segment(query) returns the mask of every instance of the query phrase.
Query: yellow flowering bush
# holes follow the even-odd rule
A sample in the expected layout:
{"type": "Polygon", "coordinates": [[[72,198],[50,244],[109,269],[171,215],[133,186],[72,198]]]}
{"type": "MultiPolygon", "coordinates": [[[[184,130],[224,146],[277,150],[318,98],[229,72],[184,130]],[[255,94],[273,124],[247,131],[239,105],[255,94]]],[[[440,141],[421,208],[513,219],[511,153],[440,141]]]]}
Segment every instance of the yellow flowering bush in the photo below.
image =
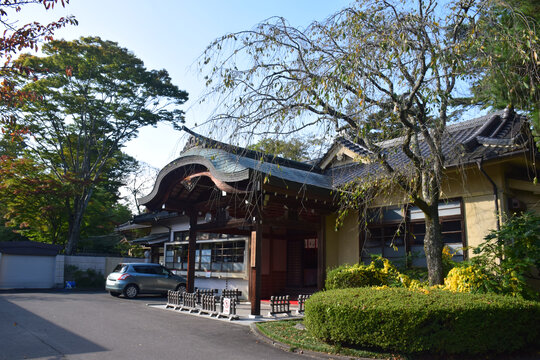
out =
{"type": "Polygon", "coordinates": [[[484,285],[488,278],[476,267],[471,265],[472,266],[455,267],[450,270],[444,281],[444,285],[441,289],[456,292],[476,292],[483,289],[484,285]]]}
{"type": "Polygon", "coordinates": [[[367,265],[363,264],[343,265],[328,272],[325,285],[327,290],[333,289],[348,288],[371,286],[377,286],[403,284],[398,286],[403,286],[411,281],[406,275],[400,274],[396,267],[390,263],[389,259],[379,258],[367,265]]]}

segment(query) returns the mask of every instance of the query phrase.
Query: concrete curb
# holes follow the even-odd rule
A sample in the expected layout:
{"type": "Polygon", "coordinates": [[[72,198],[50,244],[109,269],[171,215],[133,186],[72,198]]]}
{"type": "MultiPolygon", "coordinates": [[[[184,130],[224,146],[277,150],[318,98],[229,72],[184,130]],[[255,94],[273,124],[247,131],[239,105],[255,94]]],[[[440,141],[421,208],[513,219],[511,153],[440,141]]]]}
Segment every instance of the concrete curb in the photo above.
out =
{"type": "Polygon", "coordinates": [[[342,360],[377,360],[370,358],[361,358],[350,356],[331,354],[319,352],[303,349],[297,348],[293,348],[289,345],[275,340],[268,337],[259,330],[256,325],[258,323],[251,323],[250,328],[251,332],[260,340],[279,349],[287,352],[291,352],[313,358],[321,359],[342,360]]]}

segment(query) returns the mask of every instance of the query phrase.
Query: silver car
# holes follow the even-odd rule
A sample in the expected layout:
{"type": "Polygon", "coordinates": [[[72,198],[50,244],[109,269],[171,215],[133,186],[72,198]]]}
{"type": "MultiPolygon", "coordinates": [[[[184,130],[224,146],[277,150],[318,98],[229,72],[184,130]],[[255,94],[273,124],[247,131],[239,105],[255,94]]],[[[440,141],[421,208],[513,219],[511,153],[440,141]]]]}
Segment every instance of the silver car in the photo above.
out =
{"type": "Polygon", "coordinates": [[[168,290],[186,291],[186,278],[174,274],[168,269],[159,264],[145,263],[119,263],[112,272],[108,275],[105,288],[113,296],[117,297],[122,294],[128,298],[135,298],[138,294],[143,293],[147,294],[156,293],[166,295],[168,290]]]}

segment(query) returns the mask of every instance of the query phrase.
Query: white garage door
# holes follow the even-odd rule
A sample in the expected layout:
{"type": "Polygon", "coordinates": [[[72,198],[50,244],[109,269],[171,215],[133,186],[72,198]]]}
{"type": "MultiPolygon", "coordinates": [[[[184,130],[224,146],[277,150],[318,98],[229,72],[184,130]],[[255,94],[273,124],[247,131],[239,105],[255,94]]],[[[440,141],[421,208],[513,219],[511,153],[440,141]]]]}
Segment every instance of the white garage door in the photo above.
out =
{"type": "Polygon", "coordinates": [[[0,254],[0,288],[53,288],[55,279],[55,256],[37,256],[0,254]]]}

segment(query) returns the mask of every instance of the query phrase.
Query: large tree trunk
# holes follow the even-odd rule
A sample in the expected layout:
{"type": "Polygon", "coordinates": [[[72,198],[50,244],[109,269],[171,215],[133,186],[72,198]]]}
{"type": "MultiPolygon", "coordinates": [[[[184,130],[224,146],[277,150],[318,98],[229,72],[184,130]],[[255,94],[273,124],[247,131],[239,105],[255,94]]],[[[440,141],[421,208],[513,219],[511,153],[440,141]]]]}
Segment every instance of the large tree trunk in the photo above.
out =
{"type": "Polygon", "coordinates": [[[91,188],[90,190],[83,190],[83,194],[80,196],[75,198],[74,203],[73,210],[73,214],[71,214],[70,219],[68,237],[68,242],[65,251],[67,255],[71,255],[75,253],[77,248],[77,244],[80,237],[81,225],[83,218],[85,212],[89,202],[91,196],[93,192],[91,188]]]}
{"type": "Polygon", "coordinates": [[[72,255],[75,253],[80,235],[80,230],[82,219],[82,214],[77,212],[73,215],[72,220],[70,223],[68,237],[68,242],[66,248],[66,255],[72,255]]]}
{"type": "Polygon", "coordinates": [[[438,285],[444,283],[442,263],[442,236],[439,215],[440,187],[442,175],[442,156],[438,156],[439,161],[435,160],[433,168],[428,171],[423,172],[422,177],[422,194],[425,206],[422,210],[425,216],[426,231],[424,241],[424,247],[428,272],[429,285],[438,285]]]}
{"type": "Polygon", "coordinates": [[[424,242],[424,247],[426,258],[428,274],[429,285],[436,285],[445,283],[444,282],[442,260],[442,249],[443,247],[441,231],[441,226],[439,221],[438,208],[438,204],[436,203],[430,206],[430,211],[425,214],[425,220],[426,230],[424,242]]]}

